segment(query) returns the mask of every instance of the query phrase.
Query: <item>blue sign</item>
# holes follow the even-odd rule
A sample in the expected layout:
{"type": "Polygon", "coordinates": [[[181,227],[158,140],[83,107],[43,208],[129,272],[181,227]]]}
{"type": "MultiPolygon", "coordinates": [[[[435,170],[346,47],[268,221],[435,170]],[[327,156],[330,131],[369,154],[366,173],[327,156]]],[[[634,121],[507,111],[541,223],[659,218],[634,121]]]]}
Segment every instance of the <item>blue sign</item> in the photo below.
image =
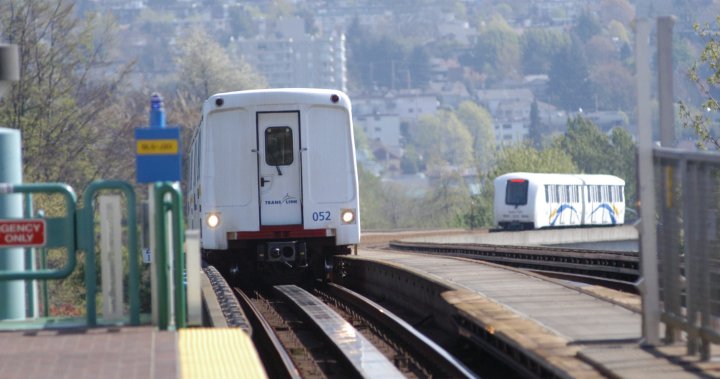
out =
{"type": "Polygon", "coordinates": [[[149,183],[161,181],[180,181],[181,177],[181,154],[180,133],[179,128],[145,128],[135,128],[136,154],[136,180],[140,183],[149,183]]]}

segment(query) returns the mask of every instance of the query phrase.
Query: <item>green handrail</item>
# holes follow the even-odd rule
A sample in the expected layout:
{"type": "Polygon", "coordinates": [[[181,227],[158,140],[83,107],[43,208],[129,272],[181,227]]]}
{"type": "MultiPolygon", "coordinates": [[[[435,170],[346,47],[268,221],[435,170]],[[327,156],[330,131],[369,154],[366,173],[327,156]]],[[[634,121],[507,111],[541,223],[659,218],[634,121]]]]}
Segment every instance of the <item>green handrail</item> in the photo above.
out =
{"type": "Polygon", "coordinates": [[[182,196],[180,190],[168,182],[154,183],[154,202],[156,210],[154,215],[155,241],[156,276],[158,283],[157,289],[158,295],[158,327],[162,330],[167,330],[169,325],[169,302],[170,298],[168,284],[169,267],[168,262],[169,255],[167,250],[166,241],[168,230],[165,222],[167,213],[170,212],[172,216],[172,237],[174,268],[173,278],[174,288],[174,296],[175,326],[182,329],[187,325],[185,288],[183,280],[184,265],[183,252],[183,241],[182,196]],[[166,194],[171,195],[171,199],[168,203],[164,199],[166,194]]]}
{"type": "Polygon", "coordinates": [[[41,183],[37,184],[5,184],[0,187],[0,194],[23,193],[59,193],[65,198],[66,216],[58,218],[46,218],[47,235],[46,248],[53,248],[66,247],[68,254],[68,258],[63,268],[50,270],[46,269],[34,271],[20,271],[0,272],[0,280],[62,279],[70,275],[76,266],[76,243],[73,231],[75,225],[76,207],[76,195],[71,187],[62,183],[41,183]]]}
{"type": "Polygon", "coordinates": [[[129,280],[128,286],[130,309],[130,325],[140,325],[139,294],[139,282],[137,224],[135,191],[131,185],[122,181],[108,180],[106,181],[94,181],[86,189],[83,195],[83,208],[80,213],[77,237],[79,248],[86,252],[85,282],[87,291],[86,308],[88,325],[94,327],[97,323],[96,300],[97,286],[95,260],[95,248],[94,209],[92,205],[97,192],[101,190],[119,190],[125,195],[128,214],[128,246],[129,280]]]}

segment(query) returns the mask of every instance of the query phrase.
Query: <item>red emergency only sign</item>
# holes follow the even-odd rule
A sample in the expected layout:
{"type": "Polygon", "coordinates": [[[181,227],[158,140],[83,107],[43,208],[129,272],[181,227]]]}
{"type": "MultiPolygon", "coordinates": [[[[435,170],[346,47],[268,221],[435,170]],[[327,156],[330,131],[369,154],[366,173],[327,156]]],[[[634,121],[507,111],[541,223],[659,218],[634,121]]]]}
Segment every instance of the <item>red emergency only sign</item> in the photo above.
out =
{"type": "Polygon", "coordinates": [[[46,239],[46,224],[44,219],[36,220],[0,220],[0,247],[21,246],[44,246],[46,239]]]}

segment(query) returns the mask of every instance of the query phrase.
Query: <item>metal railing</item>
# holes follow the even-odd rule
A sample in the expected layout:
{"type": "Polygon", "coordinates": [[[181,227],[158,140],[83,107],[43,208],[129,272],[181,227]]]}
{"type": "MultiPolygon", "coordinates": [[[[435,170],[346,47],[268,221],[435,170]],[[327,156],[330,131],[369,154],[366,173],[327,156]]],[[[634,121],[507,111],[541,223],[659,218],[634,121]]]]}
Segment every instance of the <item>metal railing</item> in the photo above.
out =
{"type": "MultiPolygon", "coordinates": [[[[47,269],[43,263],[40,270],[8,271],[0,272],[0,280],[42,280],[67,278],[77,267],[77,253],[80,249],[85,252],[85,283],[87,292],[86,301],[86,319],[89,326],[97,326],[97,317],[95,296],[97,291],[97,280],[95,260],[96,248],[95,244],[94,197],[101,190],[114,190],[123,192],[126,198],[127,208],[127,219],[129,275],[128,292],[130,307],[130,325],[140,325],[139,288],[139,275],[136,221],[135,192],[130,184],[120,181],[98,181],[92,183],[85,191],[83,197],[84,208],[77,210],[76,194],[70,186],[60,183],[16,184],[0,184],[0,195],[18,193],[27,194],[60,194],[64,199],[65,214],[61,217],[39,217],[47,226],[47,241],[43,244],[42,249],[62,248],[67,254],[64,266],[57,269],[47,269]]],[[[45,312],[49,304],[44,302],[45,312]]],[[[45,252],[43,252],[41,258],[45,258],[45,252]]]]}
{"type": "Polygon", "coordinates": [[[682,331],[687,334],[687,354],[700,354],[702,360],[710,359],[710,345],[720,343],[720,154],[714,153],[684,151],[666,148],[654,148],[653,152],[657,213],[657,243],[660,295],[660,319],[666,326],[665,340],[670,343],[679,339],[682,331]]]}
{"type": "Polygon", "coordinates": [[[125,195],[127,210],[128,260],[129,268],[128,293],[130,308],[130,325],[140,325],[139,286],[140,282],[138,262],[136,201],[134,189],[127,182],[119,181],[95,181],[86,188],[83,197],[83,208],[78,211],[78,229],[77,234],[78,248],[85,251],[85,281],[87,293],[86,304],[88,326],[95,326],[97,322],[96,302],[95,297],[97,290],[95,255],[96,255],[95,232],[95,211],[93,205],[96,194],[102,190],[113,190],[120,191],[125,195]]]}

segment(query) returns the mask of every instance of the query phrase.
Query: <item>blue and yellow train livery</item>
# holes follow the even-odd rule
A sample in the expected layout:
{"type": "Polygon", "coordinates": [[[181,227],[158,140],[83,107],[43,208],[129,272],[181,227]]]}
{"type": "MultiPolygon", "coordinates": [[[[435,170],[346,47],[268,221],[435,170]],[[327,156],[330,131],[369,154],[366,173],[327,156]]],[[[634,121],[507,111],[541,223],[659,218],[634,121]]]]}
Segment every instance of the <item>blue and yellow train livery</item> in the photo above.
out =
{"type": "Polygon", "coordinates": [[[534,229],[550,227],[589,226],[604,225],[620,225],[624,223],[625,204],[624,191],[625,181],[615,176],[608,175],[531,173],[517,172],[501,175],[494,180],[495,193],[494,202],[494,215],[495,225],[503,229],[534,229]]]}

